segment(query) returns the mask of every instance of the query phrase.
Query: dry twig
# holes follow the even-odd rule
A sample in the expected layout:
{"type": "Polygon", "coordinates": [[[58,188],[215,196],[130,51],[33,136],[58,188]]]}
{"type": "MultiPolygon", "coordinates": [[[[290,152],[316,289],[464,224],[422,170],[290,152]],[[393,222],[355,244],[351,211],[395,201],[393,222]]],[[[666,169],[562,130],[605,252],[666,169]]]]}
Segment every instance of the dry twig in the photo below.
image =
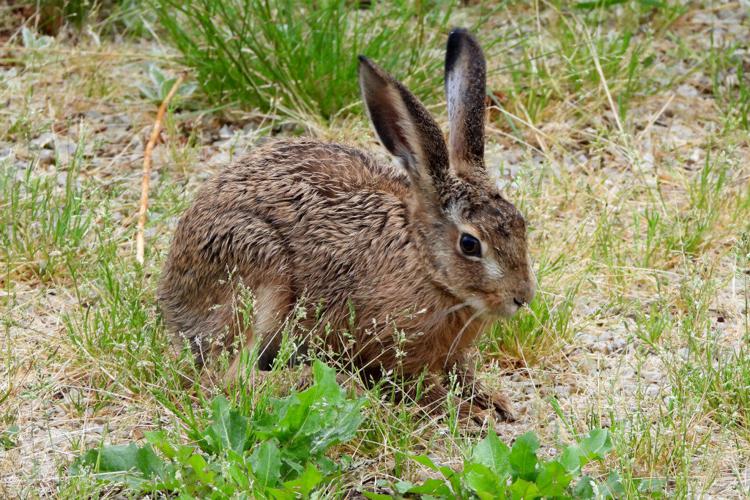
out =
{"type": "Polygon", "coordinates": [[[144,152],[143,167],[143,172],[139,213],[137,225],[136,244],[136,259],[140,264],[144,264],[144,249],[145,247],[144,234],[148,204],[149,189],[152,166],[152,153],[161,130],[163,119],[169,104],[176,93],[183,80],[183,75],[180,75],[176,80],[165,98],[159,107],[152,131],[144,152]]]}

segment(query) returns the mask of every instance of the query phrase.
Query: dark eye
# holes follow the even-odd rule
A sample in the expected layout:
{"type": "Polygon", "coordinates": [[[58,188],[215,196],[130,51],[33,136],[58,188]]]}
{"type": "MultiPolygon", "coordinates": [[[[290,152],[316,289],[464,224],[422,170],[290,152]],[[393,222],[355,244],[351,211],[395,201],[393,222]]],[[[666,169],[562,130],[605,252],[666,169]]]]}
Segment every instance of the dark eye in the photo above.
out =
{"type": "Polygon", "coordinates": [[[464,255],[475,257],[481,257],[481,245],[479,240],[473,236],[464,232],[460,237],[459,244],[461,250],[464,255]]]}

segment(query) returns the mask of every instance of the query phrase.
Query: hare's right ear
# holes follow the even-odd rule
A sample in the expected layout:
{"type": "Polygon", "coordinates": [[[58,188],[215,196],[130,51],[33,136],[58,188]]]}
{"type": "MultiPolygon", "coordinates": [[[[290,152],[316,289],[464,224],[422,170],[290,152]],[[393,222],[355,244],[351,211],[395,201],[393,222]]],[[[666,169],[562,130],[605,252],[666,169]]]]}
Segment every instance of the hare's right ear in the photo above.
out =
{"type": "Polygon", "coordinates": [[[447,44],[445,66],[445,82],[449,123],[449,149],[451,166],[458,173],[470,174],[484,170],[484,130],[486,87],[486,64],[484,54],[477,40],[466,29],[458,28],[450,33],[447,44]]]}
{"type": "Polygon", "coordinates": [[[401,84],[364,56],[359,56],[359,79],[362,96],[368,114],[378,136],[387,150],[401,161],[413,182],[420,190],[439,194],[444,189],[448,173],[448,154],[446,145],[439,127],[418,99],[401,84]]]}

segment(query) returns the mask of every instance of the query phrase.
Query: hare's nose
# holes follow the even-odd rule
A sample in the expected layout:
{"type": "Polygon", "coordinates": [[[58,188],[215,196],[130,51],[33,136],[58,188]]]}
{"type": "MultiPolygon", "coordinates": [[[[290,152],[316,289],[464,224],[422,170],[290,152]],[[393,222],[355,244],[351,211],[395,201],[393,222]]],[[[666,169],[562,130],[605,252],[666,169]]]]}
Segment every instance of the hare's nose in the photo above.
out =
{"type": "Polygon", "coordinates": [[[524,281],[523,286],[516,293],[513,299],[514,304],[520,307],[529,304],[532,300],[535,294],[535,287],[532,281],[524,281]]]}

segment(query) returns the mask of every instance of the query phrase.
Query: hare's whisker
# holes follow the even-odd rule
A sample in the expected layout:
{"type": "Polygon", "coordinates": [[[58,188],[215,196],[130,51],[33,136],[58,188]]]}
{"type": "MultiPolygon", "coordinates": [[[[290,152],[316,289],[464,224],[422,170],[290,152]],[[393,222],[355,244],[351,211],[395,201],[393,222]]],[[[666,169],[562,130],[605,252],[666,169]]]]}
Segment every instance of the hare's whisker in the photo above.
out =
{"type": "Polygon", "coordinates": [[[461,329],[452,342],[445,359],[444,367],[447,367],[447,364],[453,353],[459,341],[468,327],[474,320],[482,315],[486,312],[486,309],[479,309],[472,314],[461,329]]]}

